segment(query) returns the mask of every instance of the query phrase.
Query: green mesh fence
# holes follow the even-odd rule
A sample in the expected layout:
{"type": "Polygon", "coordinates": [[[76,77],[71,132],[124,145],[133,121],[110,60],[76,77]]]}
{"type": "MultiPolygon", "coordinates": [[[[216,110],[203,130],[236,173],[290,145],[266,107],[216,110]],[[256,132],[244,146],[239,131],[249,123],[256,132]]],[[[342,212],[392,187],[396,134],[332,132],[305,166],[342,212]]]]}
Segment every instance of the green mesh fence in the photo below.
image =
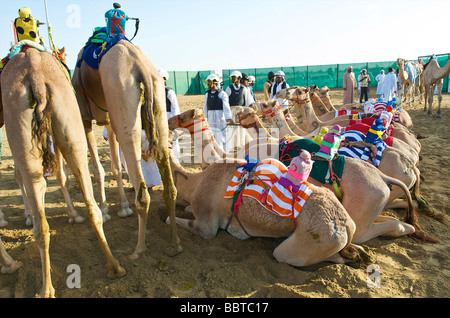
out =
{"type": "MultiPolygon", "coordinates": [[[[317,85],[320,87],[328,86],[330,88],[342,88],[344,75],[347,71],[347,66],[352,66],[356,79],[362,69],[366,69],[371,81],[371,87],[377,87],[376,77],[382,69],[388,74],[388,68],[392,67],[395,71],[398,67],[396,61],[383,61],[381,62],[370,62],[322,65],[294,66],[280,66],[261,68],[233,69],[226,69],[222,70],[223,80],[223,88],[228,87],[231,83],[230,74],[236,70],[246,74],[250,76],[254,76],[256,80],[253,89],[257,91],[263,90],[263,84],[268,80],[268,72],[282,70],[285,74],[286,82],[291,86],[304,86],[317,85]]],[[[211,74],[217,72],[210,70],[204,71],[169,71],[169,78],[167,81],[167,86],[171,87],[177,95],[192,95],[205,94],[208,89],[206,82],[206,78],[211,74]]],[[[450,54],[437,54],[437,60],[441,68],[445,66],[450,54]]],[[[448,92],[449,82],[449,77],[444,78],[443,92],[448,92]]],[[[420,56],[417,58],[427,62],[431,56],[420,56]]]]}

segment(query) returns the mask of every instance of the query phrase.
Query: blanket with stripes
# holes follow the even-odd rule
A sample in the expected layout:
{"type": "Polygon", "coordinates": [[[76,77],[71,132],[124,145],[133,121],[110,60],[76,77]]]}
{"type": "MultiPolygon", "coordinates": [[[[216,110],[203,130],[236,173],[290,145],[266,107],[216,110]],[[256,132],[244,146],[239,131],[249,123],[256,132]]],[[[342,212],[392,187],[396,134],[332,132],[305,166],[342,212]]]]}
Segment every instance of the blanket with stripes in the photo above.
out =
{"type": "MultiPolygon", "coordinates": [[[[366,147],[343,146],[339,148],[338,153],[343,156],[355,158],[363,160],[371,163],[375,166],[378,167],[381,161],[383,151],[387,146],[385,142],[381,141],[381,142],[375,144],[376,148],[376,154],[373,158],[371,148],[366,147]]],[[[362,133],[358,131],[347,131],[341,134],[344,138],[345,142],[364,142],[366,136],[362,133]]]]}
{"type": "Polygon", "coordinates": [[[267,210],[280,216],[295,219],[300,213],[305,203],[311,194],[317,187],[304,180],[298,187],[284,177],[288,169],[283,163],[275,159],[266,159],[255,165],[251,172],[246,171],[242,166],[238,167],[226,190],[224,198],[234,198],[236,193],[241,191],[242,196],[252,197],[258,201],[267,210]]]}

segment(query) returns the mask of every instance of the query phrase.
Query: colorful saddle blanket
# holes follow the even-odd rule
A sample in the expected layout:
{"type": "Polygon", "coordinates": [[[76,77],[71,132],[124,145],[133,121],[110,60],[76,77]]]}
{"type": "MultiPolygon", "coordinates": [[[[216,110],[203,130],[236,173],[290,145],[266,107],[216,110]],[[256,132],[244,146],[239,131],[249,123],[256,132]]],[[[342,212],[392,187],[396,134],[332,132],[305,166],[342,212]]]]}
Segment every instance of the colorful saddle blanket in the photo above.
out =
{"type": "Polygon", "coordinates": [[[125,40],[131,43],[123,34],[119,34],[113,37],[108,37],[106,31],[106,27],[101,28],[96,28],[93,34],[85,45],[81,58],[77,61],[76,67],[80,67],[82,62],[83,61],[87,63],[90,67],[94,69],[98,69],[102,58],[109,50],[111,48],[121,40],[125,40]]]}
{"type": "MultiPolygon", "coordinates": [[[[329,161],[315,160],[309,177],[319,182],[331,184],[336,181],[337,186],[340,186],[340,180],[342,176],[345,164],[345,156],[337,156],[331,163],[331,170],[329,161]]],[[[284,165],[289,166],[291,159],[299,155],[300,151],[304,149],[311,153],[312,156],[320,150],[320,145],[309,139],[302,139],[298,140],[280,142],[279,151],[280,160],[284,165]]]]}
{"type": "MultiPolygon", "coordinates": [[[[287,167],[282,163],[275,159],[265,159],[253,166],[250,172],[244,168],[245,165],[238,167],[226,190],[224,198],[234,198],[236,194],[251,197],[255,199],[265,208],[271,212],[283,217],[291,218],[295,219],[300,213],[305,203],[311,194],[317,187],[304,180],[298,187],[287,179],[283,177],[287,172],[287,167]]],[[[234,206],[239,205],[237,201],[234,206]]]]}
{"type": "Polygon", "coordinates": [[[367,147],[361,147],[351,146],[350,143],[355,142],[364,142],[366,138],[364,134],[358,131],[346,131],[340,135],[343,136],[348,144],[347,146],[340,147],[338,151],[339,155],[360,159],[371,163],[375,166],[378,167],[381,161],[383,151],[387,147],[386,143],[382,141],[375,144],[376,148],[376,154],[374,155],[371,148],[367,147]]]}

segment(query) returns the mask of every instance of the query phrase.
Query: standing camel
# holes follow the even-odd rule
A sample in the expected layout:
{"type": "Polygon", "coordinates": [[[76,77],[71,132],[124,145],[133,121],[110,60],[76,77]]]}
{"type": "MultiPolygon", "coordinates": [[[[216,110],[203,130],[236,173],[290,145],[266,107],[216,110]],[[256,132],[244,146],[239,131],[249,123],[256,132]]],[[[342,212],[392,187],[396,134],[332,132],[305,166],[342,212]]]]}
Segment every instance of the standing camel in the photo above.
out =
{"type": "MultiPolygon", "coordinates": [[[[146,250],[145,238],[147,218],[150,204],[150,198],[141,168],[141,135],[143,126],[150,144],[150,156],[154,156],[160,172],[164,188],[164,198],[170,218],[174,220],[175,214],[176,189],[174,185],[170,169],[168,145],[168,131],[167,116],[165,108],[165,94],[163,78],[142,50],[128,41],[121,39],[103,55],[98,70],[92,68],[84,62],[76,67],[72,80],[83,119],[90,152],[93,160],[94,173],[101,195],[100,207],[105,215],[107,209],[104,188],[104,171],[99,159],[95,139],[92,128],[92,121],[96,120],[98,124],[107,125],[111,157],[111,169],[117,180],[121,204],[121,209],[118,216],[127,216],[131,214],[122,184],[122,176],[119,154],[119,144],[123,151],[131,181],[135,188],[135,201],[139,225],[137,246],[129,258],[136,259],[146,250]]],[[[177,234],[175,222],[171,222],[172,243],[169,252],[174,255],[183,251],[177,234]]],[[[82,52],[78,55],[80,60],[82,52]]]]}
{"type": "Polygon", "coordinates": [[[413,79],[410,78],[408,73],[405,69],[406,62],[403,58],[398,58],[397,60],[397,64],[399,68],[398,71],[399,78],[402,80],[401,84],[401,88],[399,94],[399,99],[398,101],[400,104],[409,99],[409,105],[411,105],[411,101],[413,89],[413,79]]]}
{"type": "Polygon", "coordinates": [[[427,111],[427,103],[428,101],[428,116],[432,116],[432,106],[435,86],[437,86],[438,94],[438,108],[436,114],[436,118],[441,118],[441,108],[442,94],[443,78],[447,77],[450,73],[450,56],[446,64],[442,69],[439,65],[436,59],[431,59],[424,68],[422,75],[425,96],[424,111],[427,111]]]}
{"type": "Polygon", "coordinates": [[[83,125],[76,99],[71,86],[68,73],[64,70],[62,65],[50,54],[41,52],[31,48],[23,53],[19,53],[9,61],[3,70],[1,78],[2,111],[4,116],[9,143],[15,164],[20,172],[26,190],[27,198],[33,214],[33,234],[39,249],[42,263],[43,283],[41,293],[41,297],[54,297],[55,291],[52,285],[50,274],[51,269],[49,254],[50,235],[45,213],[44,197],[46,188],[46,183],[43,175],[45,171],[58,168],[56,160],[58,153],[63,156],[73,173],[82,192],[87,208],[87,213],[97,236],[106,258],[109,278],[117,278],[125,275],[125,271],[111,253],[103,231],[101,212],[94,198],[88,166],[86,141],[83,131],[83,125]],[[55,156],[51,150],[50,136],[52,136],[55,156]]]}

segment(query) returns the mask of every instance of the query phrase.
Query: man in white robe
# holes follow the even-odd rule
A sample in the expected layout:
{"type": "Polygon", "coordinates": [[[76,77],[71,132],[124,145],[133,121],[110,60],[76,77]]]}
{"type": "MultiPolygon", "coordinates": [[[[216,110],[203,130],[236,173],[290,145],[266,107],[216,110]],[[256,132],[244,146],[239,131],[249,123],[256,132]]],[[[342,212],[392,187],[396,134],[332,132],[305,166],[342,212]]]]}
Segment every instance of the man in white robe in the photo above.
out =
{"type": "MultiPolygon", "coordinates": [[[[238,106],[246,107],[255,102],[254,99],[248,86],[247,85],[249,78],[247,74],[237,71],[233,71],[230,76],[232,84],[227,87],[225,91],[228,95],[230,108],[232,113],[232,119],[236,122],[238,122],[237,113],[240,107],[235,107],[238,106]]],[[[246,129],[240,126],[227,127],[227,133],[229,140],[227,144],[229,151],[233,151],[235,147],[239,149],[243,147],[248,141],[252,140],[246,129]]]]}
{"type": "Polygon", "coordinates": [[[227,151],[227,123],[233,123],[232,115],[229,103],[228,95],[222,90],[217,88],[220,80],[217,74],[210,74],[206,80],[209,90],[205,94],[205,99],[204,110],[205,116],[212,131],[215,139],[219,146],[221,146],[224,151],[227,151]]]}
{"type": "Polygon", "coordinates": [[[384,100],[386,103],[392,100],[395,95],[396,97],[397,89],[397,78],[392,68],[389,68],[389,73],[385,76],[383,86],[383,90],[384,100]]]}
{"type": "Polygon", "coordinates": [[[381,70],[380,74],[377,75],[375,79],[376,79],[377,83],[377,89],[376,94],[377,94],[379,98],[381,98],[383,94],[383,85],[384,81],[386,74],[385,76],[384,70],[381,70]]]}
{"type": "Polygon", "coordinates": [[[284,109],[287,109],[289,105],[287,99],[277,98],[276,99],[276,94],[283,89],[286,89],[290,87],[285,80],[285,73],[280,70],[275,73],[275,82],[271,87],[271,89],[270,100],[274,99],[278,100],[279,105],[284,109]]]}

